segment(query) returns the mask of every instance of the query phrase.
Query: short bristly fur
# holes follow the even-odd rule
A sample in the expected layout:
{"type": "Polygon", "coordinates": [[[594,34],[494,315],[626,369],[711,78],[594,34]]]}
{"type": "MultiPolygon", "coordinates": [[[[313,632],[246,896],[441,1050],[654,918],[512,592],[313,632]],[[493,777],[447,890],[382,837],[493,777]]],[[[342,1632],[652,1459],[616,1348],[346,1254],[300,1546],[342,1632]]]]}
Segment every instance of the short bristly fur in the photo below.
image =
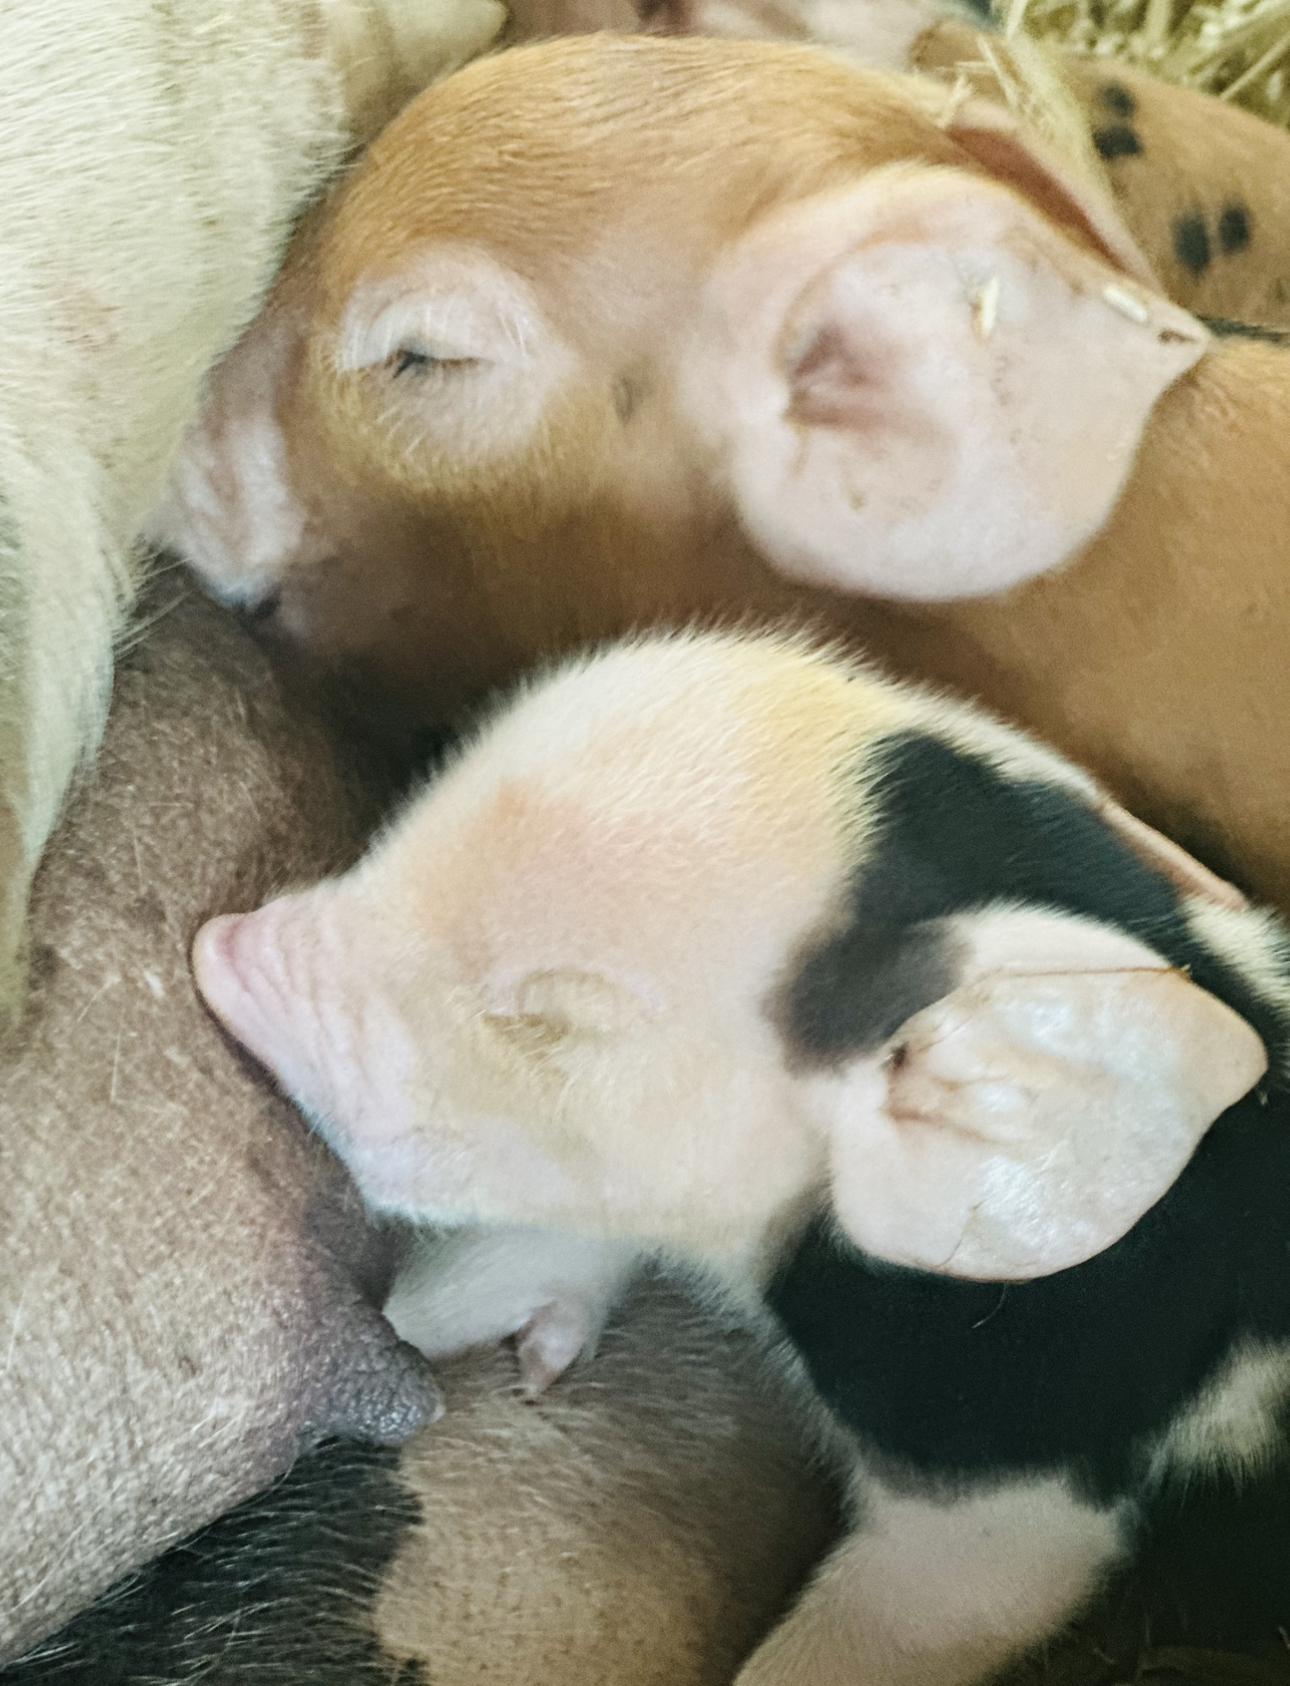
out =
{"type": "Polygon", "coordinates": [[[354,143],[378,128],[407,96],[487,44],[503,18],[498,0],[384,0],[373,6],[349,0],[185,0],[162,7],[143,0],[46,1],[3,7],[0,42],[7,83],[0,132],[0,654],[0,1008],[12,1007],[20,990],[22,938],[30,877],[78,761],[93,749],[104,721],[112,654],[139,577],[136,544],[199,399],[206,371],[242,330],[268,285],[296,216],[354,143]]]}
{"type": "Polygon", "coordinates": [[[702,1313],[676,1291],[646,1282],[618,1312],[595,1365],[534,1405],[514,1390],[511,1355],[498,1349],[444,1368],[446,1418],[399,1450],[335,1444],[308,1457],[273,1488],[148,1567],[20,1663],[0,1668],[2,1686],[104,1686],[105,1679],[248,1686],[382,1686],[431,1678],[437,1686],[724,1686],[791,1597],[837,1525],[826,1483],[805,1457],[791,1395],[755,1343],[702,1313]]]}
{"type": "Polygon", "coordinates": [[[1053,1630],[1127,1553],[1167,1487],[1192,1475],[1254,1483],[1275,1463],[1290,1380],[1290,1300],[1284,1281],[1290,954],[1282,930],[1110,802],[1086,776],[1030,741],[939,697],[897,686],[801,639],[707,635],[639,640],[561,670],[499,715],[348,874],[204,927],[193,950],[198,983],[214,1011],[308,1113],[376,1208],[462,1231],[457,1265],[417,1273],[395,1290],[404,1325],[430,1348],[520,1334],[539,1385],[592,1340],[634,1248],[679,1262],[706,1289],[779,1332],[808,1417],[853,1480],[854,1530],[741,1678],[741,1686],[969,1686],[1053,1630]]]}
{"type": "Polygon", "coordinates": [[[162,589],[144,608],[156,621],[123,664],[98,776],[55,835],[33,892],[33,982],[19,1034],[0,1060],[0,1131],[4,1139],[0,1215],[9,1265],[0,1276],[0,1315],[6,1361],[0,1368],[0,1559],[0,1659],[9,1659],[154,1554],[279,1476],[303,1448],[332,1433],[396,1441],[433,1416],[439,1396],[417,1359],[397,1346],[370,1301],[385,1268],[343,1179],[208,1025],[185,967],[185,939],[212,907],[262,895],[290,875],[325,871],[359,852],[377,806],[319,724],[291,706],[248,634],[219,609],[162,589]]]}

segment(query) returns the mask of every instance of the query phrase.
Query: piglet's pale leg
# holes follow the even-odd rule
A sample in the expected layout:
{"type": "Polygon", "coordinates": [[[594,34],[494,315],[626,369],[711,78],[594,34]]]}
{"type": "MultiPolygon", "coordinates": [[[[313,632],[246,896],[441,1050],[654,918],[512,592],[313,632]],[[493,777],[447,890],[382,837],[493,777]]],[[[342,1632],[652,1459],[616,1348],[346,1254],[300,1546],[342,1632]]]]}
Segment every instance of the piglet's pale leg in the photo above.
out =
{"type": "Polygon", "coordinates": [[[384,1310],[399,1337],[428,1357],[447,1357],[516,1337],[521,1383],[531,1395],[542,1392],[582,1355],[593,1353],[609,1315],[640,1260],[633,1245],[621,1241],[589,1239],[525,1227],[419,1236],[398,1275],[384,1310]]]}
{"type": "Polygon", "coordinates": [[[862,1523],[825,1564],[794,1609],[740,1672],[735,1686],[976,1686],[1056,1629],[1091,1594],[1122,1551],[1119,1514],[1078,1503],[1060,1477],[1001,1486],[966,1499],[938,1500],[876,1486],[866,1489],[862,1523]]]}

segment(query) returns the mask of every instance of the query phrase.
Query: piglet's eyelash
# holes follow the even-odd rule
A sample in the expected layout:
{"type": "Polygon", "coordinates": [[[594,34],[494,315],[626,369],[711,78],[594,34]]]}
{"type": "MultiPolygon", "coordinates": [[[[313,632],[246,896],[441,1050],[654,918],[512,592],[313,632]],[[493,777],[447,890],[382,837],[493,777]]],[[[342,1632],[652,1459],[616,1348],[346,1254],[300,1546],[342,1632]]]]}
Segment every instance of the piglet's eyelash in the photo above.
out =
{"type": "Polygon", "coordinates": [[[407,374],[420,375],[431,371],[456,372],[477,365],[478,359],[468,357],[454,358],[438,357],[429,352],[412,347],[400,347],[387,361],[385,366],[395,379],[407,374]]]}

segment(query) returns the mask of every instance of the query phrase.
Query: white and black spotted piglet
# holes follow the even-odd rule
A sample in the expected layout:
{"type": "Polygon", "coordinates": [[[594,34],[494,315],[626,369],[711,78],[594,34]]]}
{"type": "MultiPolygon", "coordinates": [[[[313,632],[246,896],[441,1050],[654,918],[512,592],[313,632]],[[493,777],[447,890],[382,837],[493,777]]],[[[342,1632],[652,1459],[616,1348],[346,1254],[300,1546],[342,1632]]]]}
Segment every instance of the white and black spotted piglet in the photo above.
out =
{"type": "Polygon", "coordinates": [[[1290,1373],[1290,1105],[1284,1087],[1290,967],[1280,929],[1106,799],[1083,775],[1017,733],[794,639],[713,635],[642,640],[565,669],[505,710],[346,876],[205,928],[194,951],[199,987],[228,1028],[275,1072],[345,1160],[374,1208],[467,1232],[455,1261],[429,1253],[396,1290],[392,1320],[431,1352],[519,1333],[529,1376],[544,1383],[589,1342],[632,1261],[657,1254],[769,1318],[853,1477],[854,1527],[788,1618],[746,1666],[741,1686],[967,1686],[1052,1631],[1130,1550],[1158,1495],[1202,1469],[1246,1478],[1274,1462],[1290,1373]]]}

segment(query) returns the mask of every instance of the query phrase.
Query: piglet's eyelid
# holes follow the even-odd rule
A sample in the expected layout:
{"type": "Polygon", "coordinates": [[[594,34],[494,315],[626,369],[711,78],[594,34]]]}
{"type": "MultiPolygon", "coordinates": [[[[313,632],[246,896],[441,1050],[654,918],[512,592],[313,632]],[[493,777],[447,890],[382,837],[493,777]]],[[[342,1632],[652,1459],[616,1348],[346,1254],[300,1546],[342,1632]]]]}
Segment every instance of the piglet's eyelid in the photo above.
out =
{"type": "Polygon", "coordinates": [[[414,376],[431,372],[460,372],[479,365],[479,357],[442,355],[418,347],[407,346],[399,348],[382,363],[374,366],[387,372],[394,378],[410,374],[414,376]]]}

